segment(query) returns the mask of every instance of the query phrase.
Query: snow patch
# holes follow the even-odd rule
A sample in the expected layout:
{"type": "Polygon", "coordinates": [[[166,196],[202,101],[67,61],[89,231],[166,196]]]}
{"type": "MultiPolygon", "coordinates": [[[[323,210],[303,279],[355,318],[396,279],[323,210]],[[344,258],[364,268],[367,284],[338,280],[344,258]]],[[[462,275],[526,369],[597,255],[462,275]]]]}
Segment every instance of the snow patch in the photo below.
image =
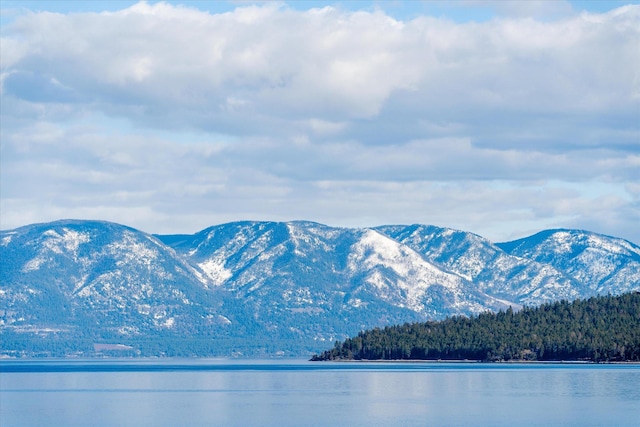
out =
{"type": "Polygon", "coordinates": [[[159,254],[158,251],[137,240],[135,234],[130,232],[125,232],[121,241],[115,242],[111,244],[107,247],[111,254],[120,256],[120,259],[116,263],[117,266],[127,265],[132,263],[146,265],[144,266],[150,267],[153,261],[157,260],[159,254]]]}
{"type": "Polygon", "coordinates": [[[91,241],[89,233],[81,233],[77,231],[66,228],[62,228],[62,235],[54,230],[48,230],[43,233],[43,236],[49,237],[43,241],[43,246],[56,254],[61,254],[65,251],[75,254],[81,244],[91,241]]]}
{"type": "Polygon", "coordinates": [[[572,246],[573,241],[572,237],[570,233],[561,231],[554,233],[553,237],[553,241],[555,245],[555,250],[561,253],[570,253],[573,249],[573,244],[572,246]]]}
{"type": "Polygon", "coordinates": [[[46,252],[52,252],[59,255],[67,254],[71,254],[74,260],[78,262],[77,255],[77,251],[80,245],[91,240],[89,234],[63,228],[61,234],[53,230],[47,230],[42,234],[47,238],[42,242],[42,246],[37,256],[23,265],[22,272],[26,272],[38,270],[51,256],[46,252]]]}
{"type": "Polygon", "coordinates": [[[366,307],[368,304],[369,303],[365,302],[358,298],[351,298],[348,302],[348,304],[355,308],[364,307],[366,307]]]}
{"type": "Polygon", "coordinates": [[[38,270],[42,264],[46,261],[44,257],[40,256],[38,256],[25,263],[21,271],[25,273],[32,271],[38,270]]]}
{"type": "Polygon", "coordinates": [[[227,280],[232,277],[232,272],[225,268],[224,264],[225,260],[223,259],[212,258],[204,262],[197,264],[200,268],[213,282],[217,286],[221,285],[227,280]]]}
{"type": "Polygon", "coordinates": [[[8,246],[12,240],[13,236],[15,233],[16,232],[5,235],[7,236],[2,237],[2,240],[0,244],[2,246],[8,246]]]}
{"type": "Polygon", "coordinates": [[[222,315],[217,315],[218,319],[222,324],[229,325],[232,323],[228,318],[222,315]]]}

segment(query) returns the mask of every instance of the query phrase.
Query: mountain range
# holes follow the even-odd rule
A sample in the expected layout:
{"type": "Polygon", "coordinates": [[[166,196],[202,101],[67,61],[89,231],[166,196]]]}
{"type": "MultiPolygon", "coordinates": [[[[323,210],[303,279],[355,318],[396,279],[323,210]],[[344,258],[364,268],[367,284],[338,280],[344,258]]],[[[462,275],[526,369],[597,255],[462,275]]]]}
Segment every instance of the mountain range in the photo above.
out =
{"type": "Polygon", "coordinates": [[[88,356],[103,355],[246,356],[307,355],[331,347],[335,341],[375,327],[501,310],[550,302],[640,290],[640,247],[626,240],[581,230],[548,230],[512,242],[494,243],[473,233],[426,225],[388,225],[370,228],[338,228],[307,221],[277,222],[237,222],[213,226],[194,234],[153,235],[122,225],[101,221],[63,220],[0,231],[0,312],[1,354],[7,356],[88,356]]]}

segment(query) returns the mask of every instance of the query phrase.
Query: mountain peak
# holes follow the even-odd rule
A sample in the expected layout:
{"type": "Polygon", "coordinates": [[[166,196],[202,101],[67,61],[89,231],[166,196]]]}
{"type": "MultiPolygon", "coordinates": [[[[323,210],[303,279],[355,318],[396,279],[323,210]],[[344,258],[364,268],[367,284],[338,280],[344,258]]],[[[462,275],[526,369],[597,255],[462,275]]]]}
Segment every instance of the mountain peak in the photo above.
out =
{"type": "Polygon", "coordinates": [[[130,227],[103,221],[61,220],[46,224],[37,224],[0,232],[0,328],[4,342],[35,344],[52,333],[64,348],[76,346],[83,340],[116,342],[139,348],[143,339],[157,348],[173,341],[192,350],[190,354],[266,354],[285,349],[295,354],[315,351],[329,343],[371,327],[477,313],[605,293],[621,293],[640,289],[639,247],[623,240],[579,230],[548,230],[518,241],[495,244],[478,235],[457,230],[421,224],[355,228],[333,227],[310,221],[269,222],[243,221],[212,226],[193,234],[151,235],[130,227]]]}

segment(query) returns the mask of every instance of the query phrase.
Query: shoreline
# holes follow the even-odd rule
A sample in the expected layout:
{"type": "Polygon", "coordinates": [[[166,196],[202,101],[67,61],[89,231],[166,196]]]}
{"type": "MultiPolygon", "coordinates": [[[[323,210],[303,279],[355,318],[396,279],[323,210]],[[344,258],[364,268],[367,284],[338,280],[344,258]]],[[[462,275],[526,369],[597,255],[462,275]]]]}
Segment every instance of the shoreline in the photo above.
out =
{"type": "Polygon", "coordinates": [[[618,364],[625,365],[640,365],[640,361],[604,361],[598,362],[586,360],[562,360],[552,361],[554,360],[538,361],[513,360],[505,361],[490,361],[463,359],[443,360],[445,359],[371,359],[362,359],[358,360],[352,359],[335,359],[333,360],[308,360],[311,362],[368,363],[449,363],[488,364],[563,364],[608,365],[618,364]]]}

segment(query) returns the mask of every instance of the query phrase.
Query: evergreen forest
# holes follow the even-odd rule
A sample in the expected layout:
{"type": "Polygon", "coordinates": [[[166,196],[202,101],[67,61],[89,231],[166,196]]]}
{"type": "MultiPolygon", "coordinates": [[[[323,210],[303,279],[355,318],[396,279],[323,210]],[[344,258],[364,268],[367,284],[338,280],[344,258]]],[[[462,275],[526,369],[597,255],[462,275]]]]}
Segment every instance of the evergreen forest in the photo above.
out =
{"type": "Polygon", "coordinates": [[[607,362],[640,361],[640,291],[616,296],[600,296],[571,302],[564,300],[535,307],[526,307],[516,312],[511,308],[496,313],[486,312],[472,317],[456,316],[440,321],[420,322],[363,331],[356,336],[335,344],[334,348],[313,356],[312,361],[337,360],[469,360],[492,361],[576,361],[607,362]]]}

